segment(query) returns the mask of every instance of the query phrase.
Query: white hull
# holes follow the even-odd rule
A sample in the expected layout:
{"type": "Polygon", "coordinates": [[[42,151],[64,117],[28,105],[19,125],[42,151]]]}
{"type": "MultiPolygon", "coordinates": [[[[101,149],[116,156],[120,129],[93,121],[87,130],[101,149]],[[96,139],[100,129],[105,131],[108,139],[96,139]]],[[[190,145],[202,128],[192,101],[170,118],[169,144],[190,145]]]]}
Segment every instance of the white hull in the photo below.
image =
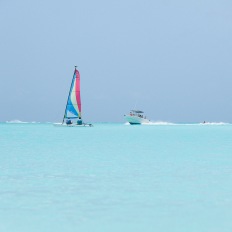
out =
{"type": "Polygon", "coordinates": [[[93,125],[91,124],[84,123],[81,125],[73,124],[67,125],[66,123],[62,124],[64,123],[55,123],[52,125],[59,127],[93,127],[93,125]]]}
{"type": "Polygon", "coordinates": [[[134,116],[126,115],[124,116],[126,120],[126,121],[130,123],[131,124],[144,124],[149,123],[149,120],[138,116],[134,116]]]}

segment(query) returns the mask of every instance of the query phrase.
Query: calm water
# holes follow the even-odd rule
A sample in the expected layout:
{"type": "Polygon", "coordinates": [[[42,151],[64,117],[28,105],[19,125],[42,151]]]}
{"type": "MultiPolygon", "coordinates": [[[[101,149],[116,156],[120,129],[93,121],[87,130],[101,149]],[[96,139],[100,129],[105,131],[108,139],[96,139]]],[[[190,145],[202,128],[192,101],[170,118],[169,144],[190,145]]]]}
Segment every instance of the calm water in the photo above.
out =
{"type": "Polygon", "coordinates": [[[50,124],[11,124],[1,123],[0,128],[0,231],[7,232],[131,232],[222,232],[226,231],[231,232],[232,226],[232,125],[167,125],[145,126],[128,126],[121,124],[97,124],[92,128],[58,128],[50,124]]]}

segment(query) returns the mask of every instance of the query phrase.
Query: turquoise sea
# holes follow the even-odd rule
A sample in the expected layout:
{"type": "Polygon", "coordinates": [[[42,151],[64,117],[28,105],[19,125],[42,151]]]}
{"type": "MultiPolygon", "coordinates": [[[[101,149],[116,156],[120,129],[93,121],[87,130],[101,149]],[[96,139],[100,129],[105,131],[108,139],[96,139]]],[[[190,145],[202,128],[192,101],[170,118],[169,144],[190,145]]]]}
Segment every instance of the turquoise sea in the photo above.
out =
{"type": "Polygon", "coordinates": [[[232,124],[211,124],[207,125],[193,124],[169,124],[145,126],[131,126],[123,124],[103,123],[96,123],[92,128],[71,128],[55,127],[51,124],[33,123],[0,123],[0,232],[133,232],[232,232],[232,124]]]}

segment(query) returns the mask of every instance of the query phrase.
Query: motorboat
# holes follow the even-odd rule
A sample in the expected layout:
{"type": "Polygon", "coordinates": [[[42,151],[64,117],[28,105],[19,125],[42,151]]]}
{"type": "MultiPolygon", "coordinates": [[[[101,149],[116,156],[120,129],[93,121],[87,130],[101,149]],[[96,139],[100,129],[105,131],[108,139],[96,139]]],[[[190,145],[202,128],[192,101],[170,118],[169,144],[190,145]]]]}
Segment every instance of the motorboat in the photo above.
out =
{"type": "Polygon", "coordinates": [[[136,125],[145,124],[150,122],[150,120],[145,117],[147,116],[145,116],[143,111],[139,110],[131,110],[129,114],[125,115],[124,116],[127,122],[128,122],[132,125],[136,125]]]}

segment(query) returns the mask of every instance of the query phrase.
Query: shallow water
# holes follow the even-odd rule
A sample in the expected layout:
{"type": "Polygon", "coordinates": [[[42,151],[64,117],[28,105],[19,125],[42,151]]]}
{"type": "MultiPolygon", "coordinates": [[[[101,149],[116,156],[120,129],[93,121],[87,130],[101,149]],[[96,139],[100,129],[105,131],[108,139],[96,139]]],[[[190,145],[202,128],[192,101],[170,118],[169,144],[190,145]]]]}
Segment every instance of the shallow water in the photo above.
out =
{"type": "Polygon", "coordinates": [[[63,231],[94,232],[144,231],[187,232],[201,232],[232,231],[231,216],[232,212],[232,125],[228,124],[199,125],[195,124],[136,126],[130,126],[122,124],[99,123],[89,128],[71,128],[55,127],[51,124],[44,124],[0,123],[0,231],[19,232],[59,232],[63,231]]]}

